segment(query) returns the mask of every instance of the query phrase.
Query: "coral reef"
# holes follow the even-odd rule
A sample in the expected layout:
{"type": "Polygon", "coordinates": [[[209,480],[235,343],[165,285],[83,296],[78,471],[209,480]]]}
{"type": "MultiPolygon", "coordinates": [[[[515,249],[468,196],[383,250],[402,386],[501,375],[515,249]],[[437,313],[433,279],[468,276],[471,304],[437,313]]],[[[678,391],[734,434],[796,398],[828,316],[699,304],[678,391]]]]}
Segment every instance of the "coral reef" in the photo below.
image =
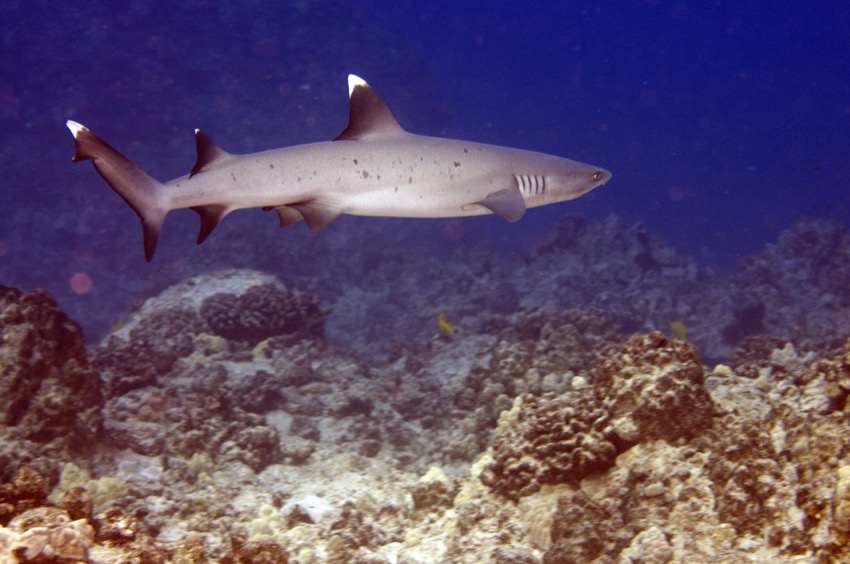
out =
{"type": "Polygon", "coordinates": [[[252,377],[240,373],[237,378],[227,378],[234,359],[247,367],[255,358],[249,347],[264,339],[269,343],[263,354],[269,356],[276,347],[286,350],[299,347],[298,340],[321,338],[323,315],[315,297],[291,291],[267,276],[243,271],[230,271],[192,279],[144,305],[141,311],[94,352],[94,364],[105,378],[108,400],[103,410],[107,415],[106,431],[116,446],[149,456],[175,454],[186,458],[203,451],[219,462],[238,461],[258,471],[271,463],[293,456],[303,459],[304,453],[281,451],[278,431],[261,415],[282,398],[279,379],[294,376],[292,371],[273,378],[270,370],[250,369],[252,377]],[[206,290],[198,296],[198,287],[206,290]],[[281,333],[292,336],[283,340],[281,333]]]}
{"type": "Polygon", "coordinates": [[[702,357],[715,362],[724,361],[745,338],[766,334],[794,341],[798,346],[813,350],[837,346],[850,331],[850,295],[845,291],[850,283],[850,232],[839,222],[802,218],[782,234],[776,244],[768,245],[762,253],[745,259],[736,273],[720,273],[699,267],[694,261],[679,255],[640,225],[626,226],[614,216],[595,224],[575,216],[567,216],[557,225],[550,237],[530,254],[528,262],[515,273],[523,307],[541,304],[553,310],[577,307],[594,307],[604,312],[625,334],[668,328],[673,321],[683,324],[691,341],[699,348],[702,357]]]}
{"type": "Polygon", "coordinates": [[[521,305],[527,307],[540,304],[555,311],[578,307],[599,309],[627,334],[667,327],[675,320],[688,326],[688,333],[702,349],[720,347],[712,313],[699,295],[704,287],[705,272],[691,259],[680,255],[641,225],[627,226],[614,215],[601,222],[592,223],[579,216],[566,216],[558,223],[548,239],[531,252],[527,263],[515,275],[524,283],[520,289],[521,305]]]}
{"type": "Polygon", "coordinates": [[[195,338],[202,334],[214,334],[234,342],[232,346],[239,347],[241,342],[255,345],[262,340],[281,335],[290,335],[292,340],[321,338],[326,314],[319,306],[317,297],[286,288],[273,278],[245,271],[229,271],[191,279],[176,287],[173,291],[147,303],[142,313],[115,334],[109,336],[101,347],[95,350],[93,364],[104,377],[107,396],[111,397],[158,383],[157,377],[169,373],[177,360],[191,355],[195,348],[195,338]],[[205,293],[198,295],[198,286],[205,287],[205,293]]]}
{"type": "Polygon", "coordinates": [[[846,291],[850,284],[850,233],[841,222],[801,218],[793,226],[782,233],[777,243],[768,245],[762,253],[744,260],[740,271],[731,276],[728,287],[714,291],[711,299],[717,299],[717,305],[740,313],[727,327],[741,334],[764,332],[792,341],[799,347],[810,349],[837,346],[850,332],[850,294],[846,291]],[[738,325],[749,329],[733,329],[738,325]]]}
{"type": "MultiPolygon", "coordinates": [[[[202,402],[189,390],[174,391],[161,400],[161,392],[156,388],[144,388],[109,400],[104,408],[107,419],[104,428],[115,445],[148,456],[157,456],[165,454],[179,455],[189,459],[194,453],[205,452],[218,461],[237,460],[258,471],[270,463],[281,460],[278,432],[268,425],[263,417],[231,404],[224,391],[207,390],[202,402]]],[[[166,386],[166,391],[175,390],[166,386]]]]}
{"type": "Polygon", "coordinates": [[[33,469],[28,467],[18,469],[13,479],[7,483],[0,482],[0,525],[7,525],[11,518],[25,511],[42,505],[46,498],[46,482],[43,476],[33,469]]]}
{"type": "Polygon", "coordinates": [[[850,340],[840,336],[846,298],[828,274],[843,280],[846,232],[822,222],[801,222],[736,275],[734,288],[720,284],[638,227],[627,227],[613,219],[595,225],[568,217],[552,239],[526,255],[517,273],[478,250],[457,249],[466,260],[423,287],[417,263],[442,267],[441,257],[408,255],[387,266],[382,253],[364,252],[363,285],[380,282],[387,268],[415,271],[398,282],[410,300],[389,300],[381,291],[334,287],[334,279],[284,285],[268,274],[236,269],[193,277],[147,300],[86,357],[79,331],[44,294],[3,290],[0,353],[4,355],[0,471],[0,560],[79,558],[94,562],[457,562],[778,562],[838,562],[850,560],[850,451],[846,446],[850,384],[850,340]],[[326,318],[314,298],[288,288],[329,291],[335,314],[326,318]],[[400,343],[375,351],[368,342],[385,329],[397,330],[400,343]],[[805,306],[812,332],[790,322],[805,306]],[[442,334],[436,322],[442,310],[455,326],[442,334]],[[358,327],[339,320],[340,304],[344,315],[359,311],[358,327]],[[649,330],[673,324],[677,339],[649,330]],[[802,305],[777,306],[798,291],[802,305]],[[702,363],[720,356],[729,360],[710,369],[702,363]],[[411,340],[420,319],[429,332],[411,340]],[[363,357],[346,347],[365,343],[363,357]],[[623,341],[619,332],[641,331],[623,341]],[[459,280],[470,293],[455,292],[459,280]]]}
{"type": "MultiPolygon", "coordinates": [[[[0,523],[0,562],[12,564],[20,562],[89,562],[106,564],[114,562],[164,562],[189,563],[210,562],[200,536],[191,532],[178,542],[158,542],[151,536],[149,527],[117,506],[113,506],[96,515],[91,514],[91,500],[83,487],[67,491],[58,507],[48,502],[44,490],[45,478],[30,468],[22,468],[12,483],[0,483],[0,507],[5,508],[0,523]]],[[[246,543],[235,535],[230,539],[232,549],[215,560],[223,562],[287,562],[287,554],[279,545],[253,542],[246,543]]]]}
{"type": "Polygon", "coordinates": [[[107,338],[106,342],[94,351],[92,364],[103,377],[106,397],[116,397],[137,389],[156,384],[160,375],[167,374],[179,359],[190,355],[194,349],[194,337],[202,329],[202,321],[197,313],[189,309],[174,308],[160,311],[146,317],[128,331],[126,341],[114,335],[107,338]]]}
{"type": "Polygon", "coordinates": [[[0,476],[9,476],[23,465],[48,454],[58,458],[91,453],[100,435],[102,398],[98,374],[88,364],[81,328],[60,310],[51,296],[40,290],[29,293],[0,285],[0,423],[0,476]]]}
{"type": "Polygon", "coordinates": [[[591,390],[564,393],[560,397],[550,393],[540,397],[528,396],[520,398],[511,413],[501,422],[493,443],[493,462],[481,477],[481,481],[496,491],[514,500],[538,491],[542,485],[577,482],[591,474],[603,471],[613,465],[617,453],[609,415],[591,390]]]}
{"type": "Polygon", "coordinates": [[[845,518],[847,452],[841,437],[849,431],[845,417],[835,410],[826,383],[828,373],[843,362],[843,354],[831,360],[796,354],[792,345],[769,351],[766,358],[750,360],[763,366],[758,378],[742,377],[723,366],[706,376],[706,386],[715,405],[715,424],[672,443],[662,440],[638,443],[621,454],[612,470],[583,480],[578,491],[563,497],[554,519],[552,533],[553,544],[544,557],[546,561],[602,561],[605,555],[618,554],[632,558],[636,550],[653,551],[661,561],[762,561],[768,558],[779,562],[844,561],[847,557],[847,528],[845,518]],[[589,515],[577,515],[587,505],[589,515]]]}
{"type": "Polygon", "coordinates": [[[600,359],[593,371],[593,386],[571,392],[520,397],[511,411],[504,414],[493,442],[493,462],[482,476],[482,481],[495,491],[513,500],[534,493],[546,484],[577,483],[589,475],[601,472],[613,466],[615,457],[635,443],[661,438],[670,441],[694,436],[710,426],[714,407],[704,384],[704,374],[693,346],[680,341],[668,339],[661,333],[656,332],[645,336],[636,335],[600,359]]]}
{"type": "Polygon", "coordinates": [[[810,375],[823,375],[827,396],[829,397],[832,410],[843,412],[847,411],[847,398],[850,393],[850,337],[844,344],[842,353],[832,359],[822,359],[812,364],[809,369],[810,375]]]}
{"type": "Polygon", "coordinates": [[[679,438],[691,438],[710,426],[714,409],[705,385],[703,368],[694,347],[686,342],[665,337],[662,333],[654,332],[647,335],[636,335],[628,340],[617,350],[600,360],[594,369],[592,380],[607,412],[612,419],[611,427],[623,443],[633,443],[661,438],[671,442],[679,438]]]}
{"type": "Polygon", "coordinates": [[[0,529],[0,553],[15,554],[24,561],[50,561],[61,560],[79,561],[88,559],[88,552],[94,541],[94,529],[86,519],[71,520],[67,512],[61,509],[49,507],[38,507],[24,512],[13,518],[5,529],[0,529]]]}

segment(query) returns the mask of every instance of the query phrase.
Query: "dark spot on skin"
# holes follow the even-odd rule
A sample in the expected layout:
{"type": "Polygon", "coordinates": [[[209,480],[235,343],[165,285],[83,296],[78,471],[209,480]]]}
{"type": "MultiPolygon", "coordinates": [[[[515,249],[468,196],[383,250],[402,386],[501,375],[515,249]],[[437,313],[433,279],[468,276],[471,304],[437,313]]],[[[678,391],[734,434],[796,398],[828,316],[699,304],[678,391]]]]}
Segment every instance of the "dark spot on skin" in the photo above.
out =
{"type": "Polygon", "coordinates": [[[377,179],[380,180],[381,180],[381,175],[377,175],[377,179]]]}
{"type": "Polygon", "coordinates": [[[236,182],[236,178],[234,173],[231,173],[232,180],[235,182],[236,182]]]}
{"type": "Polygon", "coordinates": [[[355,165],[358,164],[358,160],[356,159],[354,159],[353,162],[355,165]]]}
{"type": "Polygon", "coordinates": [[[453,164],[454,164],[454,167],[461,167],[460,162],[455,161],[453,164]]]}
{"type": "Polygon", "coordinates": [[[368,171],[364,170],[363,172],[362,170],[362,178],[366,179],[369,178],[370,174],[368,171]]]}
{"type": "Polygon", "coordinates": [[[412,184],[412,177],[409,177],[409,184],[412,184]]]}
{"type": "Polygon", "coordinates": [[[298,182],[301,182],[302,180],[301,176],[300,178],[299,176],[297,179],[298,182]]]}
{"type": "Polygon", "coordinates": [[[464,153],[468,153],[469,151],[469,150],[465,148],[463,149],[464,153]]]}
{"type": "Polygon", "coordinates": [[[398,186],[395,186],[394,191],[397,193],[399,189],[398,186]]]}

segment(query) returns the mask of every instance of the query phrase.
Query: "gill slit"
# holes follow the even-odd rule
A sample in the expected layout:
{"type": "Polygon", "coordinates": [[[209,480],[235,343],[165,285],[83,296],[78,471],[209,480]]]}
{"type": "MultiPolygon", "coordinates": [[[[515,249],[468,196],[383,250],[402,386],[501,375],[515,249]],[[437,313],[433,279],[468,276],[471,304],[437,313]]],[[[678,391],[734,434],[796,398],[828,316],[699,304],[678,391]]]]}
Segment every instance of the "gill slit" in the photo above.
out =
{"type": "Polygon", "coordinates": [[[545,175],[514,174],[517,185],[517,187],[523,196],[542,195],[545,191],[545,175]]]}

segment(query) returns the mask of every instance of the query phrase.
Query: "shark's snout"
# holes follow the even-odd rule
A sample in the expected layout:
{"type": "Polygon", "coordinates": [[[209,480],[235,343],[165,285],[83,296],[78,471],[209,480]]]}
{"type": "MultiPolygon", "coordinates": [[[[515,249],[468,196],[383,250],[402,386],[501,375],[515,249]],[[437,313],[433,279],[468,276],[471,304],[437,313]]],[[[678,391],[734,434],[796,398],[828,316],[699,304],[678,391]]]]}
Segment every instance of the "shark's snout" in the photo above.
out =
{"type": "Polygon", "coordinates": [[[611,172],[603,169],[599,169],[594,173],[592,177],[595,183],[593,187],[597,187],[601,186],[605,184],[610,180],[612,176],[611,172]]]}

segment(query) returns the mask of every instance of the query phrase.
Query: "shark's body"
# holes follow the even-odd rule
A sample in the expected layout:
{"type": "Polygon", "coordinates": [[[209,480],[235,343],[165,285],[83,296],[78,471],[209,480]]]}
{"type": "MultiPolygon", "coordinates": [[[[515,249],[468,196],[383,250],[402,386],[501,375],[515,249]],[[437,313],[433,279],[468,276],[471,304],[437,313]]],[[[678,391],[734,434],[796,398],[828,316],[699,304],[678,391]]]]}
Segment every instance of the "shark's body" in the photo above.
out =
{"type": "Polygon", "coordinates": [[[381,98],[361,78],[351,75],[349,79],[350,115],[348,128],[333,141],[295,146],[246,155],[232,155],[221,150],[209,137],[196,129],[197,161],[190,174],[165,183],[158,182],[83,126],[70,120],[67,124],[76,139],[74,161],[89,159],[106,182],[133,208],[142,220],[146,260],[151,260],[165,216],[171,209],[192,208],[202,217],[198,242],[202,243],[225,215],[236,209],[255,207],[277,210],[282,228],[304,219],[311,230],[321,229],[341,214],[406,217],[455,217],[494,213],[514,222],[529,208],[576,198],[610,179],[609,171],[579,162],[540,153],[464,141],[420,136],[403,131],[381,98]]]}

